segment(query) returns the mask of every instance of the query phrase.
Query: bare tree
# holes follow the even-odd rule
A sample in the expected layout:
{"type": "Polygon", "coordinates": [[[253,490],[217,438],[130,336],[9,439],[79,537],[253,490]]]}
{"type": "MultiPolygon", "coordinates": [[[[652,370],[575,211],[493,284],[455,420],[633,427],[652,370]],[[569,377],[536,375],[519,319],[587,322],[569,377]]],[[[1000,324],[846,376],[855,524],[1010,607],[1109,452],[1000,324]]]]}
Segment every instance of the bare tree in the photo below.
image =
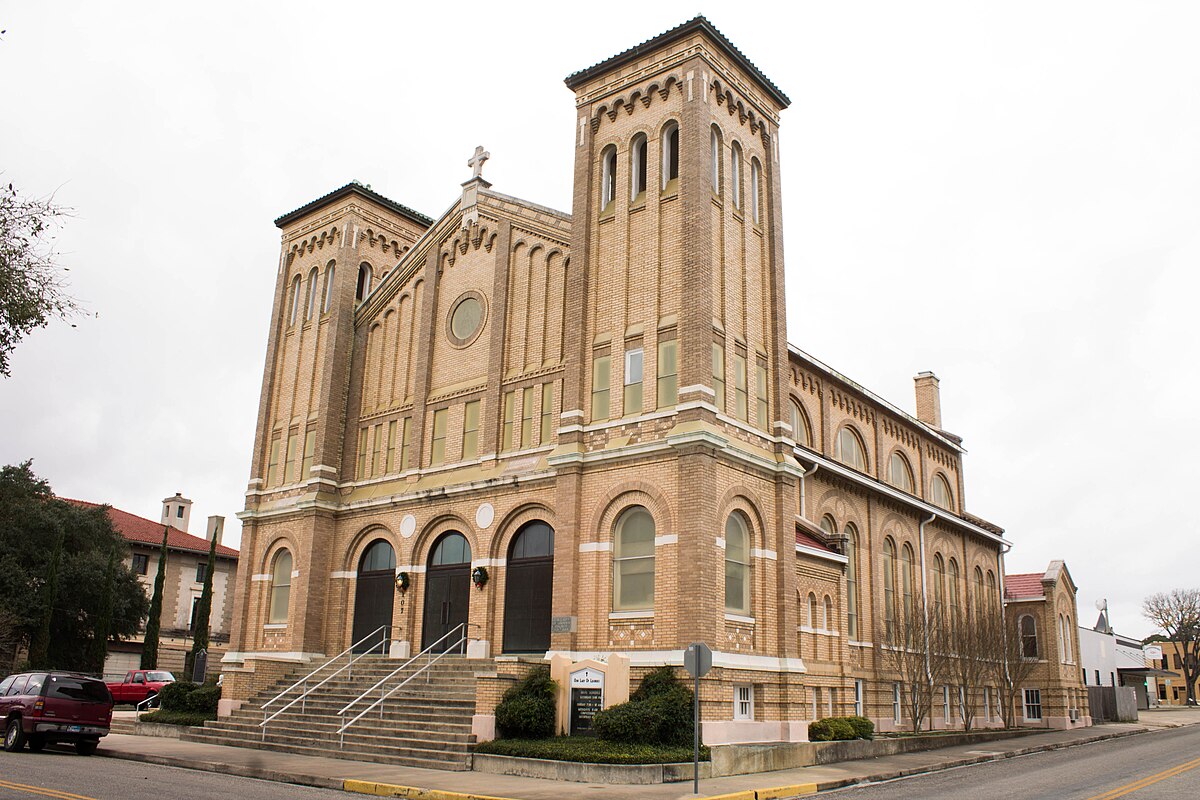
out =
{"type": "Polygon", "coordinates": [[[1019,626],[1019,615],[1016,619],[1009,614],[1007,618],[997,615],[986,617],[980,626],[982,645],[985,653],[984,662],[987,668],[986,676],[994,682],[1001,694],[1000,713],[1006,728],[1015,727],[1018,694],[1042,657],[1045,645],[1035,636],[1022,636],[1019,626]]]}
{"type": "Polygon", "coordinates": [[[959,715],[965,730],[970,731],[978,714],[979,692],[984,689],[985,680],[993,670],[992,663],[995,657],[992,643],[995,637],[994,629],[1001,624],[998,609],[989,608],[975,615],[956,613],[944,628],[946,672],[950,680],[960,687],[961,693],[959,715]]]}
{"type": "Polygon", "coordinates": [[[1146,598],[1143,603],[1143,615],[1162,630],[1169,641],[1178,646],[1188,705],[1197,705],[1196,683],[1200,673],[1200,589],[1176,589],[1165,593],[1157,593],[1146,598]]]}
{"type": "Polygon", "coordinates": [[[945,675],[946,659],[939,655],[944,652],[944,637],[940,627],[932,623],[920,599],[916,597],[909,608],[902,607],[896,620],[885,620],[879,629],[892,632],[880,646],[884,667],[892,672],[901,686],[901,702],[910,722],[911,730],[915,733],[920,731],[929,718],[935,684],[941,683],[945,675]]]}

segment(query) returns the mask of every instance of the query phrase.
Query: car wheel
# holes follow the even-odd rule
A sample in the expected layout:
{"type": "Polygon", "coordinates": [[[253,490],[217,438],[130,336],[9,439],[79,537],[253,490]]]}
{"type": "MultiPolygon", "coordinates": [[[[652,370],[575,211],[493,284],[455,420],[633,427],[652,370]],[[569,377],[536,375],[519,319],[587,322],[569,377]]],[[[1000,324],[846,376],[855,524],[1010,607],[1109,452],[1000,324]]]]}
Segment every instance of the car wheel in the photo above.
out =
{"type": "Polygon", "coordinates": [[[26,741],[26,737],[21,726],[21,720],[18,718],[9,719],[5,734],[4,743],[4,749],[9,752],[18,752],[24,748],[26,741]]]}
{"type": "Polygon", "coordinates": [[[28,737],[28,747],[31,752],[37,753],[42,751],[47,743],[44,736],[36,735],[32,735],[28,737]]]}
{"type": "Polygon", "coordinates": [[[78,755],[85,756],[90,756],[97,750],[98,744],[98,740],[79,740],[75,742],[75,749],[78,755]]]}

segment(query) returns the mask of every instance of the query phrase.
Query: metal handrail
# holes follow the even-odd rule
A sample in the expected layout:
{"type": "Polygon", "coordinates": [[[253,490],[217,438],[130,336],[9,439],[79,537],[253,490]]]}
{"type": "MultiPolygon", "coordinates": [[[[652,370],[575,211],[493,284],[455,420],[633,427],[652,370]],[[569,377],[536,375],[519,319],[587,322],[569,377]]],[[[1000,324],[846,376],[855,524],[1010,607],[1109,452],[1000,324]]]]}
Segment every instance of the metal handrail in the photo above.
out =
{"type": "Polygon", "coordinates": [[[352,678],[354,661],[358,658],[369,654],[374,651],[374,646],[362,653],[353,653],[355,648],[382,632],[384,633],[380,646],[380,653],[383,654],[390,639],[391,625],[383,625],[356,642],[266,702],[261,707],[264,717],[260,725],[264,742],[268,724],[297,703],[301,703],[302,713],[306,710],[306,697],[343,671],[349,670],[348,677],[352,678]],[[331,673],[310,689],[307,682],[323,670],[331,666],[348,653],[350,657],[348,663],[331,673]],[[267,708],[301,685],[305,691],[268,717],[267,708]]]}
{"type": "Polygon", "coordinates": [[[367,696],[393,678],[423,656],[431,656],[429,661],[398,684],[387,691],[381,691],[380,697],[356,716],[341,726],[337,732],[339,736],[339,748],[344,748],[344,737],[346,730],[379,705],[381,720],[384,712],[383,704],[393,693],[402,688],[423,672],[425,672],[454,649],[465,643],[468,638],[468,626],[478,627],[478,623],[461,623],[440,638],[361,694],[336,713],[340,716],[367,696]],[[461,632],[457,641],[432,658],[432,649],[457,632],[461,632]]]}

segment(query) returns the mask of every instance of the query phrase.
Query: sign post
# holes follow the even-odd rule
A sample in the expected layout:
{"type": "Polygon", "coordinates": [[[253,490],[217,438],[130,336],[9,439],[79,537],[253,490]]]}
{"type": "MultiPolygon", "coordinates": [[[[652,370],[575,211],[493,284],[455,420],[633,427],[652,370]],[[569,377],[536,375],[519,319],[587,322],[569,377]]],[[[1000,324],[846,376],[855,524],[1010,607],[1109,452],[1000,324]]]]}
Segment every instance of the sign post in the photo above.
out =
{"type": "Polygon", "coordinates": [[[699,695],[699,679],[708,673],[712,666],[712,651],[705,643],[697,642],[689,645],[684,656],[684,666],[686,670],[694,679],[694,694],[693,713],[694,735],[694,757],[693,794],[699,794],[698,782],[699,762],[700,718],[699,695]]]}

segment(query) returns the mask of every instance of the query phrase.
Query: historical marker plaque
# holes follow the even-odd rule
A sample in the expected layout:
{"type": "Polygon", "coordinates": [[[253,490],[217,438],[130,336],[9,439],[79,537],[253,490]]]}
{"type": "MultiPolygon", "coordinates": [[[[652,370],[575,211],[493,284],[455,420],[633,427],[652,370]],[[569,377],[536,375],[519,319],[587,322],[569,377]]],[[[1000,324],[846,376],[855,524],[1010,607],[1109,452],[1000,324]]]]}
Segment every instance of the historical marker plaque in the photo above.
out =
{"type": "Polygon", "coordinates": [[[570,693],[569,734],[575,735],[593,736],[592,721],[597,712],[603,709],[605,676],[602,671],[591,668],[586,668],[570,673],[570,693]]]}

